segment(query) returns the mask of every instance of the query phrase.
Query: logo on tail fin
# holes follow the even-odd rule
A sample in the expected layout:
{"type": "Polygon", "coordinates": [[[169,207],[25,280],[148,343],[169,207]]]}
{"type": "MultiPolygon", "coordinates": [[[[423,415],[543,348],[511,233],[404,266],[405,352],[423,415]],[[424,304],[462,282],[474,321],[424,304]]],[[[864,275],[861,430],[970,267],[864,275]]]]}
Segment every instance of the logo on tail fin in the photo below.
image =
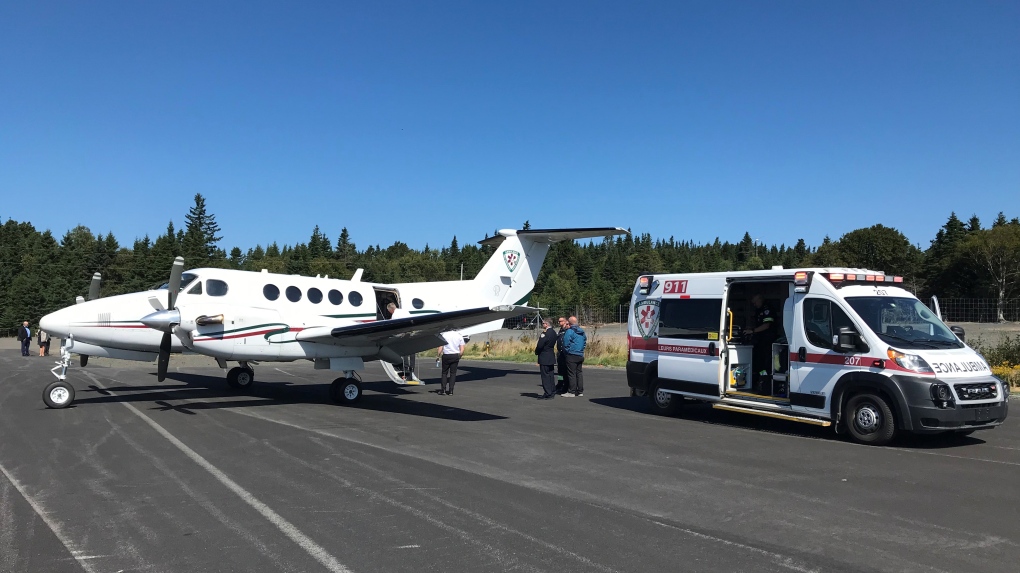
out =
{"type": "Polygon", "coordinates": [[[521,254],[517,251],[511,250],[503,251],[503,259],[508,269],[511,273],[515,271],[520,261],[521,254]]]}

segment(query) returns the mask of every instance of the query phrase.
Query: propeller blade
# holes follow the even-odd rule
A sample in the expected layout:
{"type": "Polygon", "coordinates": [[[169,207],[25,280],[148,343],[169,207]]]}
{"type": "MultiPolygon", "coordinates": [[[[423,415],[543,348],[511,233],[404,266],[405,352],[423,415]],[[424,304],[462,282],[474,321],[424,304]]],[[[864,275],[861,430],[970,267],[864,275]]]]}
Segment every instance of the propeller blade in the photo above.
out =
{"type": "Polygon", "coordinates": [[[180,289],[181,278],[183,271],[184,261],[183,257],[176,257],[171,270],[170,279],[168,285],[168,303],[167,308],[172,309],[174,308],[177,295],[180,289]]]}
{"type": "Polygon", "coordinates": [[[147,299],[151,307],[158,312],[162,312],[162,311],[166,310],[162,303],[156,296],[151,296],[147,299]]]}
{"type": "Polygon", "coordinates": [[[94,300],[100,298],[100,292],[101,280],[102,276],[100,272],[95,272],[93,276],[91,281],[89,290],[87,300],[94,300]]]}
{"type": "Polygon", "coordinates": [[[171,347],[171,332],[165,332],[161,340],[158,358],[157,369],[157,378],[160,383],[165,380],[169,362],[171,347]]]}

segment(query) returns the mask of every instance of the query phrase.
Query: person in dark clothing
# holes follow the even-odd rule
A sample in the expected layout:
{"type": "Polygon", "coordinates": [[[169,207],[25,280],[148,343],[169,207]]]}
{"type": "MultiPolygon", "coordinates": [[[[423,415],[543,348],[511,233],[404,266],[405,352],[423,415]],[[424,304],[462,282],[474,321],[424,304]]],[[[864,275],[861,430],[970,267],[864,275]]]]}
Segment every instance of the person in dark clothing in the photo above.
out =
{"type": "Polygon", "coordinates": [[[771,387],[765,388],[771,374],[772,346],[777,337],[776,313],[764,300],[762,294],[754,294],[751,300],[756,310],[754,323],[750,331],[751,341],[753,345],[752,358],[752,369],[754,385],[758,393],[771,394],[771,387]]]}
{"type": "Polygon", "coordinates": [[[29,356],[29,348],[32,337],[28,321],[24,321],[22,326],[18,329],[17,338],[21,344],[21,356],[29,356]]]}
{"type": "Polygon", "coordinates": [[[568,318],[560,316],[558,320],[558,324],[560,329],[557,337],[556,352],[558,381],[556,387],[556,393],[560,394],[564,393],[568,390],[567,377],[566,355],[563,338],[569,327],[568,318]]]}
{"type": "Polygon", "coordinates": [[[582,369],[586,344],[586,334],[578,325],[577,317],[572,316],[568,319],[570,327],[564,335],[563,342],[566,354],[568,385],[567,392],[563,393],[564,397],[583,397],[583,374],[582,369]]]}
{"type": "Polygon", "coordinates": [[[548,320],[543,320],[542,324],[544,331],[539,338],[535,350],[537,357],[537,363],[541,373],[544,395],[539,399],[550,399],[555,397],[556,387],[555,383],[554,366],[556,362],[556,357],[554,351],[554,347],[557,341],[557,333],[552,329],[548,320]]]}

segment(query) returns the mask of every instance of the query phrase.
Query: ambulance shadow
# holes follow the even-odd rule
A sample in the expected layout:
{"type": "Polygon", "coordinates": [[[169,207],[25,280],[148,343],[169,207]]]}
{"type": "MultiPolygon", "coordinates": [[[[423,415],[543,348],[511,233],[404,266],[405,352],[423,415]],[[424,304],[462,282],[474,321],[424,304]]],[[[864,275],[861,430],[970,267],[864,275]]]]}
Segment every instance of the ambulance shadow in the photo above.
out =
{"type": "MultiPolygon", "coordinates": [[[[450,404],[398,399],[402,396],[419,394],[387,381],[368,381],[362,383],[363,397],[353,406],[342,406],[333,402],[328,395],[331,382],[259,381],[257,377],[255,383],[247,390],[236,390],[229,387],[223,377],[188,373],[168,373],[166,382],[146,386],[117,385],[104,388],[91,384],[85,389],[76,391],[76,398],[73,406],[119,402],[156,403],[154,410],[169,410],[193,416],[197,411],[231,408],[247,408],[288,404],[328,405],[337,408],[338,414],[351,409],[460,421],[488,421],[505,419],[505,417],[457,407],[450,404]],[[233,396],[234,400],[222,400],[233,396]]],[[[421,389],[424,394],[424,386],[414,386],[421,389]]]]}
{"type": "MultiPolygon", "coordinates": [[[[686,402],[673,417],[685,420],[736,428],[837,442],[849,440],[845,435],[837,435],[832,427],[817,426],[805,423],[714,409],[710,403],[686,402]]],[[[958,447],[986,443],[980,437],[980,433],[969,436],[960,436],[952,433],[929,435],[908,434],[901,432],[889,446],[913,449],[949,449],[958,447]]],[[[614,398],[592,399],[591,402],[609,407],[654,415],[651,410],[649,397],[615,397],[614,398]]]]}

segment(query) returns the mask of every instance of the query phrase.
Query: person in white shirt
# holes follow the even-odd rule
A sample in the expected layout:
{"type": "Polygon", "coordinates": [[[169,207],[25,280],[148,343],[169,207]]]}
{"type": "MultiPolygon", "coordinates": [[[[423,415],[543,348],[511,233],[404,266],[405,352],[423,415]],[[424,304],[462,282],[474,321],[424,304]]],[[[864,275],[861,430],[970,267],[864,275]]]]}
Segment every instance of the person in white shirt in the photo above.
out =
{"type": "Polygon", "coordinates": [[[448,331],[441,334],[446,343],[445,345],[437,348],[438,357],[441,361],[442,372],[441,377],[441,386],[438,394],[452,395],[453,393],[457,369],[466,344],[463,337],[458,331],[448,331]]]}

